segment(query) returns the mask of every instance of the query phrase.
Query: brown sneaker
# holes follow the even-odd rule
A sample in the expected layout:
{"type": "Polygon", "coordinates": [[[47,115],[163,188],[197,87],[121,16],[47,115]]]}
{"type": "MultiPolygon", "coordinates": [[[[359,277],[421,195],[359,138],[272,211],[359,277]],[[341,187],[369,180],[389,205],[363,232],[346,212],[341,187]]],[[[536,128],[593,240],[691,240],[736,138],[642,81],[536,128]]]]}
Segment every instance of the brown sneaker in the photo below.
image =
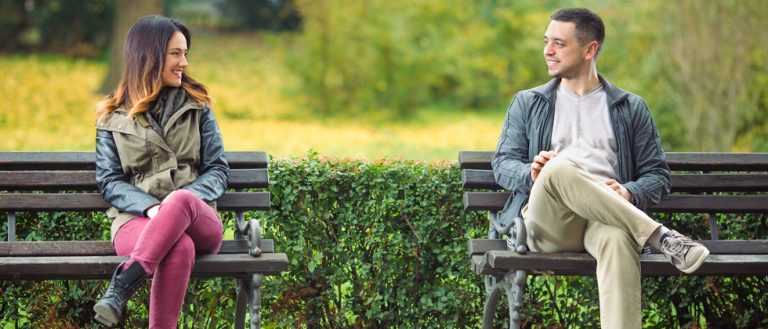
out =
{"type": "Polygon", "coordinates": [[[664,255],[676,268],[685,273],[694,273],[704,262],[709,254],[709,250],[703,245],[673,230],[669,230],[661,239],[660,250],[664,255]]]}

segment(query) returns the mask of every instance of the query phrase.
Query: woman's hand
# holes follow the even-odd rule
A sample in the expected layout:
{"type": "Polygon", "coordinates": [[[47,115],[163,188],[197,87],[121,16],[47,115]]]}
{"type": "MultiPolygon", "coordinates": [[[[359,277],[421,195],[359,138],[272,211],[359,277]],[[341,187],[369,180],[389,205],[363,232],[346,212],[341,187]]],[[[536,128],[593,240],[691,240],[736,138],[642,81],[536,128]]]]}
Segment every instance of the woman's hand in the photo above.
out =
{"type": "Polygon", "coordinates": [[[157,204],[147,209],[145,212],[148,218],[152,219],[153,218],[156,216],[159,210],[159,204],[157,204]]]}

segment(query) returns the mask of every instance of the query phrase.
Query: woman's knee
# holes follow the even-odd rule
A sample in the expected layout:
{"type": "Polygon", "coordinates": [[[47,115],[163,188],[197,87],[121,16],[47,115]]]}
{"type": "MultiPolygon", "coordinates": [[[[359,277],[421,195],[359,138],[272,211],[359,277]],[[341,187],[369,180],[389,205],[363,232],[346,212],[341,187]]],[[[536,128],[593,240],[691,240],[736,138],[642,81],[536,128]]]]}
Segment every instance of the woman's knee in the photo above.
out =
{"type": "Polygon", "coordinates": [[[163,263],[182,264],[187,265],[191,268],[194,263],[195,255],[196,257],[195,246],[193,241],[187,234],[183,234],[179,239],[173,246],[169,251],[163,261],[163,263]]]}
{"type": "Polygon", "coordinates": [[[172,192],[165,197],[163,203],[176,203],[190,205],[196,202],[199,202],[200,198],[197,195],[190,191],[185,189],[179,189],[172,192]]]}

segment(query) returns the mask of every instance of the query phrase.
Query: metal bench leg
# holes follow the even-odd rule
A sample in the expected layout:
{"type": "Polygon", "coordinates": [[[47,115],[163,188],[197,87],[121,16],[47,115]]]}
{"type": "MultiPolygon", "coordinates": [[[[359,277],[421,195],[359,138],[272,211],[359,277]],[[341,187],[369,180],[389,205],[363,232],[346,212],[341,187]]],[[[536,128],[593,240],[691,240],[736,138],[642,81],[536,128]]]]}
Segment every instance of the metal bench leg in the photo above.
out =
{"type": "Polygon", "coordinates": [[[261,297],[260,288],[264,279],[264,275],[260,274],[251,274],[253,275],[238,278],[237,283],[236,314],[235,312],[235,328],[240,329],[244,329],[245,309],[247,304],[249,305],[250,317],[250,329],[257,329],[261,328],[261,320],[260,316],[261,302],[261,297]]]}
{"type": "MultiPolygon", "coordinates": [[[[502,290],[506,291],[508,298],[508,302],[510,325],[510,329],[519,329],[521,319],[520,310],[524,296],[527,274],[524,270],[511,270],[505,273],[503,280],[499,281],[494,277],[487,275],[485,280],[487,297],[483,315],[483,329],[488,329],[492,328],[495,313],[502,290]]],[[[503,232],[510,235],[508,242],[508,247],[515,252],[523,254],[528,252],[526,244],[527,231],[522,217],[515,217],[508,227],[494,227],[497,214],[491,214],[491,227],[489,231],[489,239],[498,238],[499,234],[503,232]]]]}
{"type": "Polygon", "coordinates": [[[504,279],[500,281],[494,286],[490,290],[484,306],[483,317],[483,329],[489,329],[493,328],[493,321],[502,291],[507,292],[510,324],[509,329],[519,329],[521,320],[520,311],[524,294],[527,274],[524,270],[511,270],[505,274],[504,279]]]}
{"type": "MultiPolygon", "coordinates": [[[[249,304],[250,318],[250,329],[256,329],[261,328],[261,320],[260,316],[261,302],[260,288],[264,279],[264,275],[255,273],[244,277],[238,278],[237,285],[237,296],[235,320],[237,329],[243,329],[246,304],[249,304]]],[[[249,244],[249,254],[254,257],[258,257],[262,254],[261,243],[261,230],[258,220],[252,219],[246,222],[243,212],[236,212],[235,234],[235,238],[239,240],[247,240],[249,244]]]]}
{"type": "MultiPolygon", "coordinates": [[[[488,233],[488,239],[491,240],[499,239],[500,234],[499,233],[493,224],[497,219],[498,214],[491,212],[489,215],[489,224],[490,222],[488,233]]],[[[492,290],[496,286],[498,281],[496,277],[491,275],[485,275],[484,278],[485,289],[486,295],[490,295],[492,290]]]]}
{"type": "Polygon", "coordinates": [[[520,323],[521,319],[520,310],[522,306],[525,289],[527,274],[524,270],[518,270],[514,272],[514,277],[505,278],[505,281],[509,281],[513,282],[508,287],[507,293],[508,295],[510,315],[510,328],[515,329],[520,328],[520,323]]]}
{"type": "Polygon", "coordinates": [[[260,288],[263,282],[264,278],[262,274],[252,274],[251,284],[252,288],[250,296],[250,329],[257,329],[261,328],[261,319],[260,315],[261,305],[261,299],[260,288]]]}
{"type": "MultiPolygon", "coordinates": [[[[505,273],[505,281],[509,283],[507,287],[510,315],[510,328],[516,329],[520,328],[520,309],[522,306],[523,297],[525,293],[527,274],[524,270],[516,270],[505,273]]],[[[520,216],[513,219],[513,226],[510,231],[514,241],[514,251],[521,254],[527,253],[528,249],[526,245],[527,235],[527,231],[523,220],[520,216]]]]}
{"type": "Polygon", "coordinates": [[[501,291],[505,289],[505,281],[500,281],[488,290],[483,312],[483,322],[482,329],[493,329],[493,320],[495,315],[495,311],[498,305],[500,294],[501,296],[501,291]]]}
{"type": "Polygon", "coordinates": [[[243,277],[238,277],[237,280],[236,290],[235,319],[235,329],[244,329],[245,311],[246,304],[248,301],[248,294],[251,289],[250,285],[250,281],[247,276],[243,277]]]}

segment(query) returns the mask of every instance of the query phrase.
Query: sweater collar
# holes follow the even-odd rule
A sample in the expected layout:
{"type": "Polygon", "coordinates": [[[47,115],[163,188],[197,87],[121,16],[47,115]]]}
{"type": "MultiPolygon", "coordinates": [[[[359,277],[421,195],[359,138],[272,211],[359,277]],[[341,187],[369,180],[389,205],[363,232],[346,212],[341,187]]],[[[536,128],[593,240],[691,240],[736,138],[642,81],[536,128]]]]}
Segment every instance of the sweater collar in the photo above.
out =
{"type": "MultiPolygon", "coordinates": [[[[598,74],[598,78],[603,86],[607,97],[608,103],[610,107],[623,100],[628,97],[629,93],[615,86],[605,79],[602,75],[598,74]]],[[[535,88],[532,91],[553,104],[557,89],[561,81],[561,78],[554,78],[545,84],[535,88]]]]}

